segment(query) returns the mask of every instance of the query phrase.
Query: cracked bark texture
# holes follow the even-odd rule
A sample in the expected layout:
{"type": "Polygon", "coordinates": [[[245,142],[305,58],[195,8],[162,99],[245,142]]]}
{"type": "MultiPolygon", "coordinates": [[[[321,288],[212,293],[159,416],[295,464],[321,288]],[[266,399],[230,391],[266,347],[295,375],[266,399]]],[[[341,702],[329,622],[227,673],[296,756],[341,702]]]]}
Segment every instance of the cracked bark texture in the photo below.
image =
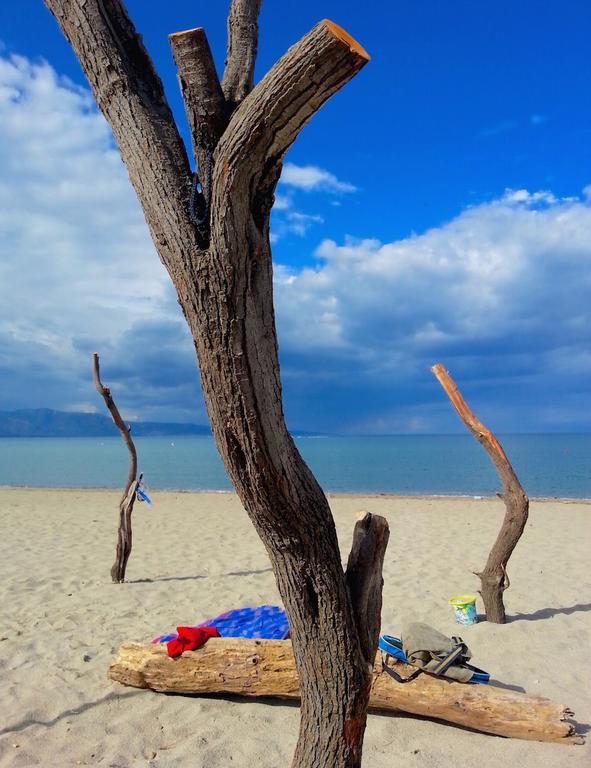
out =
{"type": "Polygon", "coordinates": [[[507,572],[507,563],[524,530],[529,515],[529,499],[519,481],[516,474],[501,445],[496,438],[477,418],[470,409],[452,378],[442,365],[438,364],[431,368],[465,426],[483,447],[495,467],[503,488],[503,495],[499,494],[505,503],[506,513],[499,532],[490,552],[484,570],[475,574],[481,579],[481,591],[487,620],[496,623],[505,623],[506,619],[503,594],[510,584],[507,572]]]}
{"type": "Polygon", "coordinates": [[[252,90],[254,82],[254,70],[256,61],[258,42],[258,17],[262,0],[233,0],[228,17],[228,43],[222,87],[225,96],[232,109],[243,100],[248,93],[252,90]]]}
{"type": "Polygon", "coordinates": [[[179,83],[185,106],[199,178],[207,205],[211,201],[211,191],[214,150],[227,124],[228,108],[217,74],[208,41],[204,29],[198,28],[184,32],[168,35],[178,73],[179,83]]]}
{"type": "Polygon", "coordinates": [[[376,517],[363,523],[366,545],[355,544],[351,571],[344,575],[334,523],[326,497],[296,448],[284,422],[273,303],[269,218],[283,157],[308,119],[368,62],[369,56],[348,34],[328,20],[320,22],[279,60],[257,87],[251,87],[257,38],[256,20],[261,0],[233,0],[230,12],[228,61],[222,85],[226,104],[221,101],[201,32],[174,33],[171,40],[183,85],[196,155],[211,148],[210,136],[198,118],[207,112],[206,123],[227,122],[213,154],[210,227],[207,243],[198,236],[189,216],[190,165],[156,72],[120,0],[45,0],[78,56],[99,105],[111,126],[158,252],[173,281],[197,351],[203,392],[216,444],[240,498],[266,548],[289,619],[302,696],[300,732],[293,763],[297,768],[353,768],[359,766],[379,623],[382,560],[387,541],[387,523],[376,517]],[[199,90],[207,104],[199,113],[199,90]]]}

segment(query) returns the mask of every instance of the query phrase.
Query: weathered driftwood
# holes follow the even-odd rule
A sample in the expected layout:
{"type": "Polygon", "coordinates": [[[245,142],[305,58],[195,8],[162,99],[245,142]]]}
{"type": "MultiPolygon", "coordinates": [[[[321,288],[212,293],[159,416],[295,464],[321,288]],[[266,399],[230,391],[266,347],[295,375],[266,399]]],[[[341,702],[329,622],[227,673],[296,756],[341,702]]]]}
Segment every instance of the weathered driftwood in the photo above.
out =
{"type": "Polygon", "coordinates": [[[496,623],[505,623],[506,619],[503,594],[510,584],[507,572],[507,563],[524,530],[528,518],[529,500],[516,475],[501,445],[494,435],[477,418],[466,403],[452,378],[440,363],[431,368],[465,426],[484,448],[496,469],[503,488],[502,498],[505,504],[506,512],[501,528],[490,552],[484,570],[475,574],[481,579],[481,591],[487,620],[496,623]]]}
{"type": "MultiPolygon", "coordinates": [[[[147,645],[128,643],[121,646],[109,669],[110,679],[130,686],[174,693],[215,693],[257,697],[265,696],[296,700],[301,698],[291,641],[285,641],[214,638],[198,651],[185,653],[176,660],[168,658],[165,645],[147,645]]],[[[565,743],[579,743],[573,725],[564,719],[573,714],[570,710],[549,700],[491,686],[464,684],[438,679],[424,673],[405,685],[397,682],[383,670],[379,653],[374,671],[369,704],[374,710],[395,710],[444,721],[489,734],[531,740],[565,743]]],[[[401,677],[407,677],[412,668],[389,659],[389,663],[401,677]]]]}
{"type": "Polygon", "coordinates": [[[132,547],[132,514],[138,486],[137,473],[137,452],[131,436],[131,427],[125,424],[113,399],[109,388],[102,385],[100,377],[100,367],[98,353],[93,353],[93,380],[97,391],[103,398],[115,425],[119,431],[128,450],[129,456],[128,473],[126,483],[119,506],[119,521],[115,561],[111,569],[111,578],[114,583],[122,583],[125,579],[126,568],[132,547]]]}

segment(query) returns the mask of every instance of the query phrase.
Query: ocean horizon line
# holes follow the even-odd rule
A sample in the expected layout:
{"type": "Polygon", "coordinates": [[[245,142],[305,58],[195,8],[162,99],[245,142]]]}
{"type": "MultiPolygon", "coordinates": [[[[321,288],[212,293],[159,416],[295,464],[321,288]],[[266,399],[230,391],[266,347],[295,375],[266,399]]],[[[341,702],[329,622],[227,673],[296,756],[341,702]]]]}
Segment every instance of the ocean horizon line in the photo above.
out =
{"type": "MultiPolygon", "coordinates": [[[[322,488],[323,492],[327,497],[349,498],[366,498],[421,499],[429,500],[440,499],[465,499],[475,501],[488,501],[497,499],[503,501],[501,493],[474,494],[454,492],[442,493],[416,492],[396,493],[388,491],[338,491],[322,488]]],[[[22,484],[0,484],[0,490],[16,491],[25,490],[44,492],[68,492],[77,493],[86,491],[116,493],[121,491],[121,487],[115,486],[41,486],[22,484]]],[[[232,495],[237,495],[236,489],[166,488],[160,488],[152,486],[150,492],[159,494],[232,495]]],[[[538,503],[549,502],[591,504],[591,497],[549,496],[537,496],[527,495],[530,501],[538,503]]]]}
{"type": "MultiPolygon", "coordinates": [[[[476,439],[466,431],[440,432],[397,432],[379,433],[361,432],[357,433],[337,432],[307,432],[296,430],[288,430],[291,436],[296,439],[342,438],[379,438],[402,437],[469,437],[474,440],[476,439]]],[[[72,439],[121,440],[120,434],[116,433],[107,435],[0,435],[0,440],[44,439],[72,439]]],[[[493,432],[497,437],[528,436],[591,436],[591,431],[504,431],[499,430],[493,432]]],[[[213,439],[213,434],[171,433],[162,432],[156,434],[134,435],[134,439],[142,440],[167,438],[184,439],[213,439]]],[[[133,427],[135,423],[125,419],[126,423],[133,427]]],[[[195,425],[200,427],[208,425],[195,425]]],[[[192,426],[191,422],[186,424],[192,426]]],[[[156,424],[161,422],[151,422],[156,424]]]]}

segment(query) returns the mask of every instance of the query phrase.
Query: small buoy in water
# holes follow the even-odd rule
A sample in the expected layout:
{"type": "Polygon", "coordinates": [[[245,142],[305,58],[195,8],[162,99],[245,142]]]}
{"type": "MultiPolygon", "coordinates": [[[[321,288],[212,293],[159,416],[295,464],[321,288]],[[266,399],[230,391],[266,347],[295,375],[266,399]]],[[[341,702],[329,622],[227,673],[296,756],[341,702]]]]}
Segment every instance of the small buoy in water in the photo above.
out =
{"type": "Polygon", "coordinates": [[[174,447],[175,446],[174,442],[171,442],[171,446],[174,447]]]}

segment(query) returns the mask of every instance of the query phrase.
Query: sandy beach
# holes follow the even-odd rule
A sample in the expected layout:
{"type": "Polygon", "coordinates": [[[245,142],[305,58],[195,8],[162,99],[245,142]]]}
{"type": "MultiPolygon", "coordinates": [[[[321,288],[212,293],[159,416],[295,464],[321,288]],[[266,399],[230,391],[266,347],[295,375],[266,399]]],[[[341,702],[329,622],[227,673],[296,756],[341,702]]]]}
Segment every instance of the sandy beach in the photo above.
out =
{"type": "MultiPolygon", "coordinates": [[[[234,494],[154,493],[155,508],[140,505],[134,515],[134,547],[128,567],[128,584],[112,585],[109,573],[114,553],[118,493],[107,491],[0,489],[0,591],[0,766],[139,766],[221,768],[231,765],[270,768],[289,765],[297,733],[298,707],[270,701],[172,696],[124,687],[107,680],[107,667],[116,648],[126,640],[146,641],[181,624],[195,624],[230,608],[280,602],[266,553],[234,494]]],[[[533,501],[527,529],[510,562],[511,587],[505,597],[509,621],[503,627],[483,622],[460,631],[473,650],[475,663],[491,672],[497,680],[570,706],[584,733],[591,722],[591,692],[586,657],[591,647],[591,577],[589,569],[591,502],[533,501]]],[[[396,634],[406,619],[424,620],[450,636],[458,631],[447,601],[451,595],[476,591],[478,583],[471,571],[482,567],[503,515],[503,503],[495,499],[360,497],[332,496],[331,502],[340,538],[342,558],[346,560],[354,521],[361,509],[382,514],[390,520],[391,536],[385,564],[383,631],[396,634]]],[[[369,715],[363,765],[379,768],[404,766],[493,768],[518,764],[521,768],[589,766],[591,748],[501,739],[406,716],[369,715]]]]}

